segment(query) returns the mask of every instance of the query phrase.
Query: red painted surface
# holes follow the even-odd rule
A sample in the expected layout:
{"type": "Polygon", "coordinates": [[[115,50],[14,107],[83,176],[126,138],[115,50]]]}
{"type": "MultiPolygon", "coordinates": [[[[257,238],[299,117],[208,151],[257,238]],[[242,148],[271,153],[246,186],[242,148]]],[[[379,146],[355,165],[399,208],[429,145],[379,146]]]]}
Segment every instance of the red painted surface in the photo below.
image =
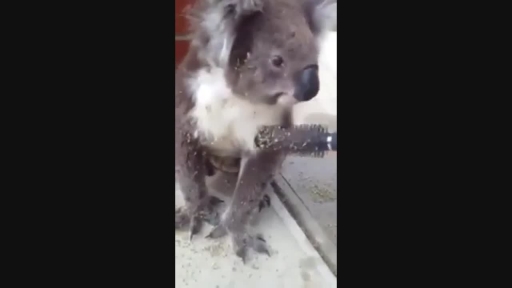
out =
{"type": "Polygon", "coordinates": [[[191,5],[192,1],[190,0],[176,0],[175,3],[175,12],[176,10],[175,19],[175,25],[176,29],[174,33],[182,35],[186,33],[187,33],[188,26],[186,17],[185,16],[184,17],[187,6],[191,5]]]}
{"type": "MultiPolygon", "coordinates": [[[[175,35],[182,38],[187,35],[188,31],[188,25],[186,17],[184,15],[187,8],[189,6],[193,3],[193,0],[175,0],[175,35]]],[[[179,64],[183,59],[187,52],[189,44],[187,40],[175,40],[175,65],[179,64]]]]}
{"type": "Polygon", "coordinates": [[[189,45],[189,41],[185,40],[176,40],[175,43],[175,59],[176,57],[175,64],[177,65],[182,61],[188,50],[189,45]]]}

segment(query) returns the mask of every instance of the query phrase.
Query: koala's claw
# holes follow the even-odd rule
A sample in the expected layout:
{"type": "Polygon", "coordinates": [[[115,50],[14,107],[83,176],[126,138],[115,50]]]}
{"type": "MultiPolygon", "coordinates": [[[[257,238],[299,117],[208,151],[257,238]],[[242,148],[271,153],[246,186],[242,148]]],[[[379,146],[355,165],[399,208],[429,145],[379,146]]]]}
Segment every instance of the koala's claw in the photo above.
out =
{"type": "Polygon", "coordinates": [[[220,217],[219,213],[215,210],[215,206],[223,202],[223,201],[213,196],[207,196],[203,198],[197,208],[192,211],[186,207],[182,207],[178,208],[175,212],[175,229],[180,229],[185,227],[189,225],[190,240],[201,230],[203,222],[206,222],[214,226],[220,224],[220,217]]]}
{"type": "Polygon", "coordinates": [[[244,264],[248,263],[247,262],[247,252],[249,248],[253,249],[257,252],[265,254],[270,257],[269,249],[264,239],[261,235],[253,236],[246,233],[234,233],[232,235],[233,247],[236,255],[241,258],[244,264]]]}
{"type": "Polygon", "coordinates": [[[205,238],[215,239],[220,238],[224,236],[229,233],[231,237],[234,251],[237,256],[241,258],[245,265],[247,261],[247,250],[250,248],[254,249],[257,252],[265,254],[270,257],[269,249],[264,238],[260,235],[252,236],[245,232],[238,232],[228,231],[224,225],[220,222],[205,238]]]}
{"type": "Polygon", "coordinates": [[[209,196],[207,197],[210,205],[215,206],[219,204],[224,202],[224,201],[214,196],[209,196]]]}
{"type": "Polygon", "coordinates": [[[265,194],[263,197],[263,198],[259,203],[259,208],[258,212],[261,212],[261,210],[267,207],[270,207],[271,203],[271,200],[269,196],[265,194]]]}
{"type": "MultiPolygon", "coordinates": [[[[198,234],[202,227],[203,220],[198,214],[203,212],[198,212],[194,213],[189,211],[186,207],[179,207],[175,212],[175,229],[181,229],[189,226],[189,238],[191,241],[194,235],[198,234]]],[[[215,217],[213,214],[209,219],[214,219],[215,217]]],[[[215,214],[216,212],[211,213],[215,214]]]]}
{"type": "Polygon", "coordinates": [[[192,216],[189,231],[189,240],[191,241],[194,235],[196,235],[201,230],[202,226],[202,222],[200,218],[196,216],[192,216]]]}
{"type": "Polygon", "coordinates": [[[226,235],[227,233],[227,229],[221,224],[217,225],[206,237],[207,238],[215,239],[220,238],[226,235]]]}

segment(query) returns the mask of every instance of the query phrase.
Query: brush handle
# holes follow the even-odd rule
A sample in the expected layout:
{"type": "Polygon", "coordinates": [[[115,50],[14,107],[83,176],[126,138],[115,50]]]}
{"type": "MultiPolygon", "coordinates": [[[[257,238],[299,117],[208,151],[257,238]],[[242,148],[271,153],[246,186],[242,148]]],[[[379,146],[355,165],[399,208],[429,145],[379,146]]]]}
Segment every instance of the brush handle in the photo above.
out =
{"type": "Polygon", "coordinates": [[[256,148],[257,147],[262,150],[271,151],[284,151],[282,152],[306,156],[319,157],[323,157],[325,152],[330,151],[337,151],[337,132],[329,133],[325,127],[320,125],[307,125],[296,125],[286,128],[279,126],[265,126],[261,128],[255,139],[256,148]]]}

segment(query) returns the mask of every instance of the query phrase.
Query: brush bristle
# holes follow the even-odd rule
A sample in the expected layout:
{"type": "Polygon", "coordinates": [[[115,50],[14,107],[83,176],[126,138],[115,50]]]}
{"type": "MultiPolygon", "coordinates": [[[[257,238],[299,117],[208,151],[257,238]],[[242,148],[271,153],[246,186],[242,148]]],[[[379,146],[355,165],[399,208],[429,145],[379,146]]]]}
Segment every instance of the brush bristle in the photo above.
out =
{"type": "Polygon", "coordinates": [[[255,144],[259,149],[266,150],[281,151],[299,156],[308,157],[323,157],[327,149],[324,148],[328,133],[327,128],[321,125],[315,124],[305,124],[301,125],[297,125],[287,128],[280,126],[266,126],[261,128],[255,140],[255,144]]]}

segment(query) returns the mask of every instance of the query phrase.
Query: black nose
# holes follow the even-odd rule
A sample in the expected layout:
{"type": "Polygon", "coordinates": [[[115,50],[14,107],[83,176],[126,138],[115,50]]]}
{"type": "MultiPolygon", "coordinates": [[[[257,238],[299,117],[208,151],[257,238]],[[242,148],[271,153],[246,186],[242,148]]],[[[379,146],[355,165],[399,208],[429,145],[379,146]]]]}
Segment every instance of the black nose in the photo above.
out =
{"type": "Polygon", "coordinates": [[[310,65],[305,68],[296,75],[295,89],[295,93],[294,97],[299,101],[308,101],[315,97],[319,90],[319,86],[318,65],[310,65]]]}

